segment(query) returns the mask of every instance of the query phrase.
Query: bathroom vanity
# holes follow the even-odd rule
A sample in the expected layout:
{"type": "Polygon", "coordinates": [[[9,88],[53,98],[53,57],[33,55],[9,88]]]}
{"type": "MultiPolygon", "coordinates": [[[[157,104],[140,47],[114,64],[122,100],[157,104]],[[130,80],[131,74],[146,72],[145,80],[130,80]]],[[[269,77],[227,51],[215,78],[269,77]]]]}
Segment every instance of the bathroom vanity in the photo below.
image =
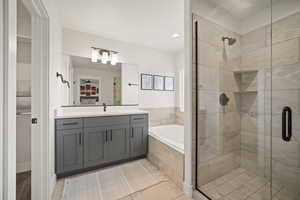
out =
{"type": "Polygon", "coordinates": [[[62,177],[82,172],[99,168],[118,163],[146,156],[148,149],[148,114],[145,112],[133,112],[129,113],[116,113],[112,114],[106,113],[97,114],[93,116],[61,116],[56,118],[55,123],[55,136],[56,174],[58,177],[62,177]]]}

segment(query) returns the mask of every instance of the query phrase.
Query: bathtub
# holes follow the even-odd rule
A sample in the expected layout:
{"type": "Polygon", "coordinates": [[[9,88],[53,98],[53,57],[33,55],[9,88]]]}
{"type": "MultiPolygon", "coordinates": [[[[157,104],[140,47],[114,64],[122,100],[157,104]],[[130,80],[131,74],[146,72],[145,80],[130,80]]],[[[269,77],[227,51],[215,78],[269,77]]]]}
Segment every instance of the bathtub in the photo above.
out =
{"type": "Polygon", "coordinates": [[[179,152],[183,154],[184,154],[184,126],[174,124],[176,125],[164,125],[150,128],[149,133],[149,135],[167,145],[173,148],[179,152]]]}
{"type": "Polygon", "coordinates": [[[173,124],[171,125],[163,125],[155,127],[150,128],[149,133],[149,141],[148,160],[157,167],[177,185],[182,188],[183,184],[184,176],[184,127],[180,125],[173,124]]]}

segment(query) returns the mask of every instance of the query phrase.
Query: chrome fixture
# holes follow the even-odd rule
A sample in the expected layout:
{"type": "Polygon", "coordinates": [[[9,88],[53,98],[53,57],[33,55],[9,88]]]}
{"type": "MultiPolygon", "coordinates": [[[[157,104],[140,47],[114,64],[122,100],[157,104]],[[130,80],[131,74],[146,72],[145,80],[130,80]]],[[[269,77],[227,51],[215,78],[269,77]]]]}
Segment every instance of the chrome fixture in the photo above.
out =
{"type": "Polygon", "coordinates": [[[101,61],[102,64],[107,64],[109,61],[111,65],[117,65],[115,64],[119,63],[119,55],[118,57],[119,52],[109,50],[93,47],[91,47],[92,51],[91,60],[93,63],[98,63],[96,62],[101,61]]]}
{"type": "Polygon", "coordinates": [[[228,41],[229,46],[231,46],[236,43],[236,39],[234,38],[226,37],[222,37],[222,41],[225,42],[225,40],[229,40],[228,41]]]}
{"type": "Polygon", "coordinates": [[[106,103],[101,104],[103,105],[103,111],[106,112],[107,111],[107,107],[106,103]]]}
{"type": "Polygon", "coordinates": [[[57,72],[56,74],[57,75],[55,76],[60,78],[62,83],[65,84],[67,84],[68,88],[70,88],[70,86],[69,82],[64,79],[62,74],[61,74],[57,72]]]}

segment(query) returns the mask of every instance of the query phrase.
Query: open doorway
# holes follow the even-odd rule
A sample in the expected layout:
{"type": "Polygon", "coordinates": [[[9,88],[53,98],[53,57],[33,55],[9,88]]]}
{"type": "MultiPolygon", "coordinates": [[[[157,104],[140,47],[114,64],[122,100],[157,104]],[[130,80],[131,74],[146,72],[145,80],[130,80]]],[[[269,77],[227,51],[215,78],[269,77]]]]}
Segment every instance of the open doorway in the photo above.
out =
{"type": "Polygon", "coordinates": [[[31,199],[31,105],[32,101],[31,88],[31,73],[32,69],[31,60],[31,49],[32,44],[31,39],[31,17],[30,13],[24,5],[22,1],[18,0],[17,3],[17,68],[16,83],[17,87],[16,94],[16,111],[17,109],[16,118],[16,200],[27,200],[31,199]]]}

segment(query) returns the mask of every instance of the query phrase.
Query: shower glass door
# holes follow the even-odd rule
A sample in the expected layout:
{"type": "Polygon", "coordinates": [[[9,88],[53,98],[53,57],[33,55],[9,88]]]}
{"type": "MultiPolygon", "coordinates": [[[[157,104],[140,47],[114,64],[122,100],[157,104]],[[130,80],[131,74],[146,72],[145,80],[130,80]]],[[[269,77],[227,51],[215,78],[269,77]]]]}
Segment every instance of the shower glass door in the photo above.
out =
{"type": "Polygon", "coordinates": [[[270,110],[267,114],[271,100],[271,47],[270,43],[271,35],[271,0],[250,1],[253,3],[247,7],[249,1],[234,1],[224,0],[220,1],[212,0],[195,0],[193,6],[193,75],[194,88],[193,96],[194,136],[193,140],[195,145],[195,186],[198,191],[210,199],[217,200],[223,199],[238,200],[248,199],[253,200],[266,200],[271,198],[271,137],[270,110]]]}
{"type": "Polygon", "coordinates": [[[271,139],[272,143],[270,148],[272,152],[271,160],[272,176],[272,195],[273,199],[286,200],[300,200],[300,1],[296,0],[273,0],[272,7],[272,35],[271,39],[272,53],[272,68],[268,78],[271,79],[271,103],[272,107],[271,114],[271,139]]]}

